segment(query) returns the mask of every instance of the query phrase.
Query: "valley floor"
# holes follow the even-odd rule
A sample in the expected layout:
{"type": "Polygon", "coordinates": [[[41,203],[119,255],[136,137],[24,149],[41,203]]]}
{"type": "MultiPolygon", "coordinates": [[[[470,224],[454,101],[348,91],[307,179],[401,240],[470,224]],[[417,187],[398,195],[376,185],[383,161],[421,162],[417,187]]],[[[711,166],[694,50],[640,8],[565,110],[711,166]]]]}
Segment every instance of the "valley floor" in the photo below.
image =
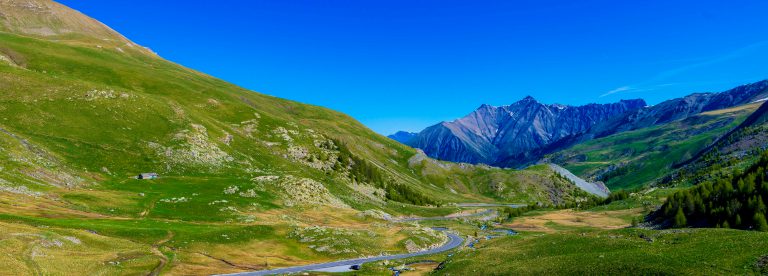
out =
{"type": "MultiPolygon", "coordinates": [[[[307,240],[341,240],[344,248],[361,251],[375,247],[388,250],[389,254],[405,251],[400,246],[405,239],[413,240],[425,234],[413,232],[426,227],[447,228],[466,242],[450,251],[395,260],[378,260],[364,264],[361,271],[345,273],[311,272],[310,275],[391,275],[394,269],[402,271],[404,275],[501,275],[646,274],[765,274],[768,261],[768,233],[725,229],[692,229],[654,230],[631,226],[674,189],[658,189],[647,194],[637,193],[624,200],[586,210],[536,210],[497,224],[504,207],[482,205],[439,211],[423,212],[421,216],[410,216],[410,222],[394,222],[403,218],[365,217],[351,211],[336,210],[330,213],[327,208],[307,208],[292,214],[285,211],[267,211],[256,221],[272,221],[276,217],[295,219],[294,224],[187,222],[169,219],[113,217],[66,209],[54,202],[30,203],[3,196],[0,200],[4,211],[0,213],[0,243],[2,274],[13,275],[51,274],[62,275],[78,270],[89,274],[130,275],[156,273],[167,275],[195,275],[242,272],[334,261],[359,254],[324,254],[312,249],[318,246],[334,246],[307,240]],[[514,229],[515,235],[504,235],[503,229],[514,229]],[[304,238],[290,238],[296,234],[304,238]],[[306,229],[299,234],[295,229],[306,229]]],[[[434,240],[424,244],[442,244],[445,240],[434,240]]]]}
{"type": "Polygon", "coordinates": [[[631,274],[700,275],[764,274],[768,272],[768,233],[762,232],[725,229],[680,229],[656,230],[639,227],[632,227],[633,221],[647,213],[645,205],[659,204],[663,197],[674,189],[661,189],[648,195],[636,194],[629,199],[586,210],[543,210],[530,212],[509,222],[495,225],[474,220],[428,221],[425,225],[447,227],[455,230],[466,236],[468,240],[478,239],[472,247],[464,246],[452,253],[409,259],[391,263],[374,263],[363,267],[363,271],[354,273],[356,275],[391,275],[390,267],[398,267],[403,270],[403,275],[623,275],[631,274]],[[491,230],[509,228],[516,230],[517,235],[503,236],[491,230]]]}

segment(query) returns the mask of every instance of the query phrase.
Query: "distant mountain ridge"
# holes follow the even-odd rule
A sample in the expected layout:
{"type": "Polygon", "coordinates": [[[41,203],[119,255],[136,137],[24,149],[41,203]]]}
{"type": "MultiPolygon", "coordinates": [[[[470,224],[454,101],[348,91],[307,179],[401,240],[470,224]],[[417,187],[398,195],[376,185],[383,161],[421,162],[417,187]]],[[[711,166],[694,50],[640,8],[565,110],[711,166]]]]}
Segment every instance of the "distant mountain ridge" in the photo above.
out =
{"type": "Polygon", "coordinates": [[[389,135],[387,137],[394,140],[404,144],[407,144],[418,135],[418,133],[402,131],[398,131],[397,133],[389,135]]]}
{"type": "Polygon", "coordinates": [[[410,146],[421,149],[431,157],[449,161],[486,164],[503,167],[516,167],[536,162],[544,156],[583,142],[617,133],[649,127],[687,118],[702,113],[766,100],[768,96],[768,79],[744,85],[720,93],[694,93],[684,97],[668,100],[653,106],[647,106],[643,100],[625,100],[611,104],[592,104],[578,107],[556,104],[542,104],[529,96],[511,105],[498,107],[483,105],[465,117],[449,122],[445,122],[426,128],[414,138],[404,143],[410,146]]]}
{"type": "MultiPolygon", "coordinates": [[[[578,107],[558,104],[542,104],[530,96],[510,105],[498,107],[483,105],[465,117],[449,122],[444,122],[430,127],[421,132],[406,144],[423,150],[431,157],[449,161],[498,165],[509,157],[523,155],[533,150],[539,149],[565,138],[585,132],[598,123],[644,107],[646,103],[642,99],[630,100],[623,100],[617,103],[605,104],[590,104],[578,107]]],[[[500,164],[508,167],[516,164],[500,164]]]]}
{"type": "Polygon", "coordinates": [[[768,95],[768,80],[765,80],[740,86],[720,93],[694,93],[684,97],[668,100],[653,106],[641,109],[635,113],[631,113],[615,120],[606,122],[596,127],[591,133],[598,137],[602,137],[615,133],[647,127],[686,118],[704,112],[722,109],[755,102],[765,99],[768,95]]]}

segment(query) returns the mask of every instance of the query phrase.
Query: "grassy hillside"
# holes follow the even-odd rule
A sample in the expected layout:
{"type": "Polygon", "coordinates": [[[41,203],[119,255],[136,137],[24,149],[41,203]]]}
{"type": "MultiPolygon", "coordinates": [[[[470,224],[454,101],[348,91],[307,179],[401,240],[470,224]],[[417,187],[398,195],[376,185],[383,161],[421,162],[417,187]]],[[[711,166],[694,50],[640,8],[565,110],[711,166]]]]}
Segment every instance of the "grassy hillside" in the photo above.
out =
{"type": "Polygon", "coordinates": [[[605,182],[610,189],[634,188],[656,182],[657,179],[674,170],[674,165],[682,163],[693,157],[726,133],[735,127],[761,105],[757,103],[727,109],[707,112],[685,119],[657,126],[617,134],[589,141],[551,155],[550,158],[555,162],[561,164],[579,176],[605,182]]]}
{"type": "Polygon", "coordinates": [[[4,16],[0,19],[0,149],[0,233],[10,233],[0,239],[3,252],[15,252],[0,259],[0,267],[11,267],[20,273],[59,274],[77,270],[89,274],[144,274],[151,272],[173,274],[205,274],[260,269],[351,257],[408,251],[414,247],[425,248],[442,242],[444,236],[416,224],[387,222],[385,214],[435,216],[461,211],[449,203],[476,202],[556,203],[579,200],[584,196],[545,167],[521,172],[439,162],[420,157],[416,151],[375,133],[348,116],[327,109],[258,94],[164,60],[135,45],[95,21],[51,1],[1,1],[4,16]],[[94,253],[79,255],[71,267],[62,266],[46,256],[60,256],[78,250],[94,253]],[[136,174],[156,171],[161,177],[155,180],[136,180],[136,174]],[[39,26],[49,26],[43,33],[37,32],[39,26]]]}
{"type": "Polygon", "coordinates": [[[768,149],[768,113],[768,105],[763,103],[758,110],[753,113],[741,124],[719,139],[714,143],[701,151],[687,162],[680,164],[679,168],[661,179],[660,183],[664,185],[693,185],[722,178],[736,172],[745,170],[754,163],[758,161],[761,153],[768,149]]]}
{"type": "Polygon", "coordinates": [[[553,172],[549,166],[543,165],[533,166],[523,170],[504,169],[482,165],[458,164],[431,159],[421,152],[420,152],[409,160],[410,167],[417,171],[432,185],[454,194],[474,194],[496,199],[501,202],[519,202],[538,203],[556,205],[574,202],[585,199],[592,197],[577,187],[570,181],[553,172]],[[478,186],[477,183],[484,183],[478,186]]]}
{"type": "Polygon", "coordinates": [[[714,229],[659,231],[631,229],[601,231],[587,230],[576,233],[572,232],[549,234],[543,236],[509,237],[491,241],[475,251],[466,251],[457,255],[446,264],[445,268],[436,274],[443,275],[522,275],[536,274],[557,275],[598,275],[653,274],[696,275],[707,274],[758,274],[766,271],[765,263],[768,235],[764,233],[733,230],[714,229]]]}
{"type": "MultiPolygon", "coordinates": [[[[442,190],[426,184],[421,175],[409,167],[408,159],[416,154],[414,150],[374,133],[348,116],[322,108],[279,99],[252,92],[150,56],[124,53],[113,49],[73,46],[8,34],[0,34],[3,49],[24,60],[24,67],[3,64],[0,71],[6,93],[0,96],[3,103],[0,122],[7,132],[47,151],[61,163],[81,172],[82,181],[73,185],[115,178],[121,181],[140,172],[158,172],[167,177],[219,176],[249,181],[253,177],[289,174],[330,183],[349,183],[352,164],[343,169],[335,166],[342,146],[348,148],[352,154],[367,162],[389,183],[405,184],[417,191],[427,191],[445,201],[461,201],[462,195],[437,192],[442,190]]],[[[332,190],[333,194],[349,195],[347,189],[332,190]]]]}
{"type": "MultiPolygon", "coordinates": [[[[426,184],[407,168],[407,159],[416,152],[377,135],[343,114],[257,94],[147,55],[95,47],[71,45],[2,33],[0,45],[9,61],[0,65],[0,83],[5,91],[0,97],[0,141],[3,145],[0,176],[1,220],[17,236],[37,235],[27,227],[45,227],[51,234],[63,231],[82,231],[131,246],[110,248],[103,255],[86,255],[76,270],[97,273],[108,271],[162,271],[172,274],[230,272],[354,256],[405,251],[404,241],[416,238],[438,244],[441,240],[413,225],[374,226],[383,220],[359,218],[356,210],[378,209],[393,213],[450,213],[453,209],[413,206],[409,200],[387,201],[387,193],[370,183],[354,181],[356,164],[341,162],[341,148],[346,147],[386,179],[386,184],[405,188],[392,191],[428,194],[436,202],[466,201],[465,195],[448,194],[426,184]],[[314,245],[301,242],[301,235],[320,235],[309,227],[324,227],[317,231],[337,231],[333,238],[314,245]],[[140,172],[159,172],[159,180],[141,181],[132,178],[140,172]],[[315,216],[328,218],[324,222],[311,220],[315,216]],[[338,249],[342,243],[348,250],[338,249]]],[[[46,239],[36,237],[6,241],[7,252],[22,252],[1,265],[35,270],[45,274],[67,272],[35,256],[46,239]]],[[[70,247],[56,243],[49,251],[65,254],[70,247]]],[[[98,245],[83,241],[84,251],[98,245]]]]}

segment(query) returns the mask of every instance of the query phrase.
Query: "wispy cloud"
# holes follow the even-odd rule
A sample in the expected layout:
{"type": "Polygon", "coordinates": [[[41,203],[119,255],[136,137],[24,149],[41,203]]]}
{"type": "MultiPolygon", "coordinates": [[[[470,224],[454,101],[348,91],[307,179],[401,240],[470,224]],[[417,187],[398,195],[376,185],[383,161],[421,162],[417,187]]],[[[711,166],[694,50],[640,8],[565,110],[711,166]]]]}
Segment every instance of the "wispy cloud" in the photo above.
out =
{"type": "Polygon", "coordinates": [[[639,92],[652,91],[671,86],[682,85],[686,83],[663,83],[665,84],[660,84],[644,87],[623,86],[609,91],[599,96],[600,98],[614,94],[618,93],[627,92],[625,93],[634,92],[639,92]]]}
{"type": "MultiPolygon", "coordinates": [[[[768,40],[751,44],[735,50],[712,57],[690,59],[697,62],[695,62],[660,72],[653,77],[645,81],[634,84],[622,86],[607,92],[599,96],[600,98],[619,93],[642,92],[658,90],[664,87],[682,85],[689,85],[693,83],[672,83],[654,84],[682,74],[695,69],[710,66],[747,56],[768,46],[768,40]]],[[[707,83],[724,83],[724,81],[710,81],[707,83]]],[[[699,82],[695,84],[701,84],[706,82],[699,82]]],[[[733,82],[732,80],[727,82],[733,82]]]]}
{"type": "Polygon", "coordinates": [[[760,41],[732,51],[716,56],[704,59],[702,61],[689,64],[669,70],[663,71],[649,81],[657,81],[666,79],[694,69],[713,65],[746,56],[752,52],[761,48],[768,46],[768,41],[760,41]]]}
{"type": "Polygon", "coordinates": [[[632,87],[628,86],[622,86],[609,91],[601,95],[600,97],[603,97],[617,93],[632,90],[632,87]]]}

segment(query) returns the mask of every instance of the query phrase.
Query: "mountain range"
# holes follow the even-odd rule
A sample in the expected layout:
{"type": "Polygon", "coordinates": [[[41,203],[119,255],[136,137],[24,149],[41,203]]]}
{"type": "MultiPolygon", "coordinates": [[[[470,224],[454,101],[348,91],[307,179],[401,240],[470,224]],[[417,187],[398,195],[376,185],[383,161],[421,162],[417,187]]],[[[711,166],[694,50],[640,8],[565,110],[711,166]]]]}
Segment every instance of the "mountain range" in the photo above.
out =
{"type": "Polygon", "coordinates": [[[546,155],[579,143],[618,133],[662,124],[690,117],[704,112],[726,108],[764,100],[768,97],[768,81],[761,81],[718,93],[695,93],[682,98],[671,99],[653,106],[647,106],[643,100],[623,100],[617,103],[607,104],[591,104],[583,106],[573,106],[540,103],[530,96],[510,105],[498,107],[483,105],[468,115],[450,122],[443,122],[424,129],[413,137],[402,133],[392,138],[413,147],[421,149],[430,157],[454,162],[481,163],[503,167],[518,167],[537,162],[546,155]]]}

